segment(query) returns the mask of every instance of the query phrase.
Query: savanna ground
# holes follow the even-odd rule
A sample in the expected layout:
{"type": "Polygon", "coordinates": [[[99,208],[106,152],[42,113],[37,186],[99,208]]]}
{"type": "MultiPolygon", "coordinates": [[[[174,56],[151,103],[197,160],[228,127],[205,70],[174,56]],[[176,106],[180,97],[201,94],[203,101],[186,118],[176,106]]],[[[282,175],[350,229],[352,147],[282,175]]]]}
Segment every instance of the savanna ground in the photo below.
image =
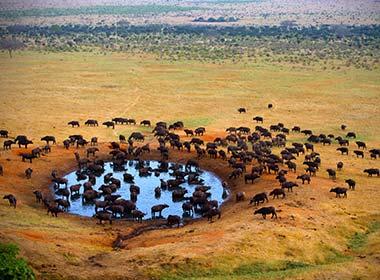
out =
{"type": "MultiPolygon", "coordinates": [[[[59,147],[53,147],[52,153],[30,164],[21,162],[18,154],[22,149],[15,148],[10,151],[1,151],[0,163],[4,166],[4,176],[0,178],[0,194],[14,193],[20,202],[17,209],[10,208],[4,200],[0,204],[0,241],[17,243],[40,279],[100,279],[107,276],[111,279],[142,279],[146,278],[169,279],[244,279],[261,278],[324,279],[376,279],[380,274],[380,244],[379,177],[368,178],[361,170],[380,166],[379,160],[370,160],[367,151],[365,159],[356,159],[353,154],[342,156],[336,151],[337,145],[328,146],[316,145],[322,159],[322,169],[309,185],[302,185],[284,199],[270,200],[268,204],[280,210],[278,220],[265,220],[252,214],[255,207],[249,206],[247,201],[236,204],[232,198],[222,206],[222,218],[212,223],[203,220],[195,221],[181,228],[150,231],[127,241],[127,248],[115,252],[110,246],[118,233],[128,233],[136,224],[124,221],[100,226],[92,219],[64,214],[56,218],[47,216],[44,207],[35,203],[32,190],[39,189],[47,193],[51,169],[56,168],[61,174],[75,169],[74,150],[62,150],[61,141],[71,134],[82,134],[86,139],[96,135],[102,143],[116,140],[119,134],[127,135],[136,130],[149,134],[150,130],[132,126],[116,126],[115,130],[104,128],[72,128],[66,125],[72,118],[84,122],[88,117],[104,121],[120,116],[132,118],[171,122],[182,120],[189,129],[204,125],[207,129],[205,141],[211,141],[217,136],[225,136],[225,127],[245,125],[254,128],[253,116],[264,116],[266,126],[280,122],[291,128],[295,124],[317,133],[344,135],[339,126],[343,123],[371,148],[380,148],[380,83],[378,70],[370,71],[347,68],[343,70],[325,71],[318,67],[274,66],[264,63],[226,63],[222,65],[193,62],[160,62],[149,56],[130,56],[119,53],[103,55],[92,53],[48,53],[20,51],[11,59],[3,52],[0,57],[0,128],[9,130],[12,137],[23,133],[34,140],[35,146],[42,143],[39,138],[46,135],[55,135],[59,142],[59,147]],[[333,186],[343,186],[346,178],[357,180],[357,190],[348,192],[348,199],[337,199],[328,190],[333,186]],[[335,168],[337,161],[343,161],[345,165],[335,182],[327,178],[326,168],[335,168]],[[33,178],[27,182],[23,173],[29,165],[34,169],[33,178]],[[247,114],[237,114],[237,107],[247,107],[247,114]],[[268,102],[275,104],[272,110],[267,109],[268,102]]],[[[232,194],[239,190],[245,191],[249,195],[279,187],[273,175],[265,175],[254,184],[245,184],[241,178],[230,182],[232,194]]],[[[210,169],[224,179],[228,173],[227,164],[219,160],[202,159],[201,168],[210,169]]],[[[183,162],[194,154],[171,152],[171,160],[183,162]]],[[[304,142],[306,138],[300,134],[290,133],[289,142],[304,142]]],[[[107,144],[101,144],[103,157],[108,151],[107,144]]],[[[301,170],[302,161],[301,157],[296,160],[301,170]]],[[[146,141],[154,141],[150,135],[146,141]]]]}

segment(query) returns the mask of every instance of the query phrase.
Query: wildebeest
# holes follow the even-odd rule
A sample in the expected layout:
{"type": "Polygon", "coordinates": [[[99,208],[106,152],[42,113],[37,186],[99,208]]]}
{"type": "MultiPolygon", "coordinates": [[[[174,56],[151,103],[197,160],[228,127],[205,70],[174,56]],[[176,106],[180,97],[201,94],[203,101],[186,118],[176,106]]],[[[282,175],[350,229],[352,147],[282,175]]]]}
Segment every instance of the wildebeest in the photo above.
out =
{"type": "Polygon", "coordinates": [[[168,215],[167,220],[167,225],[170,227],[174,225],[178,225],[176,226],[179,227],[181,222],[181,220],[180,216],[176,215],[168,215]]]}
{"type": "Polygon", "coordinates": [[[238,112],[241,113],[246,113],[246,109],[242,107],[240,108],[238,108],[238,112]]]}
{"type": "Polygon", "coordinates": [[[376,168],[368,168],[370,169],[366,169],[362,172],[369,174],[367,175],[371,177],[374,175],[375,175],[379,176],[380,174],[380,170],[376,168]]]}
{"type": "Polygon", "coordinates": [[[347,183],[349,187],[349,189],[355,190],[356,184],[355,180],[351,179],[347,179],[346,181],[345,179],[345,183],[347,183]]]}
{"type": "Polygon", "coordinates": [[[68,122],[68,125],[71,125],[73,127],[80,127],[80,125],[78,121],[72,121],[68,122]]]}
{"type": "Polygon", "coordinates": [[[257,194],[252,197],[249,204],[259,205],[260,203],[264,203],[266,201],[268,202],[269,201],[266,193],[264,192],[257,194]]]}
{"type": "Polygon", "coordinates": [[[25,170],[25,174],[27,179],[31,179],[32,173],[33,173],[33,169],[32,168],[28,168],[25,170]]]}
{"type": "Polygon", "coordinates": [[[85,123],[86,126],[98,126],[98,121],[93,119],[88,119],[85,123]]]}
{"type": "Polygon", "coordinates": [[[152,218],[156,218],[157,217],[155,215],[158,211],[159,215],[158,217],[162,217],[162,211],[170,206],[166,204],[157,204],[159,205],[155,205],[151,207],[151,212],[152,218]]]}
{"type": "Polygon", "coordinates": [[[267,106],[268,110],[269,109],[273,108],[273,104],[269,103],[267,106]]]}
{"type": "Polygon", "coordinates": [[[111,121],[105,121],[107,122],[103,122],[102,125],[107,126],[107,128],[112,127],[114,130],[115,126],[115,123],[111,121]]]}
{"type": "Polygon", "coordinates": [[[348,155],[348,148],[346,147],[340,147],[335,150],[342,152],[340,153],[343,155],[345,154],[348,155]]]}
{"type": "Polygon", "coordinates": [[[193,136],[194,134],[193,130],[189,129],[184,129],[184,131],[187,137],[188,136],[193,136]]]}
{"type": "Polygon", "coordinates": [[[272,214],[271,218],[274,218],[274,216],[277,220],[277,214],[275,208],[272,206],[269,207],[263,207],[259,209],[254,212],[254,215],[259,214],[261,214],[262,215],[264,219],[266,219],[266,215],[272,214]]]}
{"type": "Polygon", "coordinates": [[[16,208],[17,202],[17,200],[15,196],[11,194],[7,194],[9,195],[5,195],[3,198],[3,199],[7,199],[9,202],[10,206],[14,206],[12,207],[16,208]]]}
{"type": "Polygon", "coordinates": [[[332,192],[336,193],[336,194],[337,199],[338,197],[340,198],[343,193],[343,197],[347,197],[347,188],[340,187],[337,187],[333,188],[329,191],[332,192]]]}
{"type": "Polygon", "coordinates": [[[269,195],[272,196],[273,194],[273,199],[278,198],[279,198],[280,195],[282,195],[282,198],[285,198],[286,195],[284,190],[281,188],[275,188],[277,189],[272,190],[269,195]]]}
{"type": "Polygon", "coordinates": [[[41,138],[41,141],[46,141],[46,144],[49,145],[49,142],[53,142],[51,143],[56,144],[56,140],[54,136],[45,136],[41,138]]]}

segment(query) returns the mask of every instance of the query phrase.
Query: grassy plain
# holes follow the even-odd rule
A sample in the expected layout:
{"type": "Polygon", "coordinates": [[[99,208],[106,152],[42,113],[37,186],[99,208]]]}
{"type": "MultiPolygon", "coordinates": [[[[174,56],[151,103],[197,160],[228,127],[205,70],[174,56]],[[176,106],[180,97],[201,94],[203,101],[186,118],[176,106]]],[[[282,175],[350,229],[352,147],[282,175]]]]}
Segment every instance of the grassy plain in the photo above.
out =
{"type": "MultiPolygon", "coordinates": [[[[64,214],[57,219],[47,216],[45,210],[34,202],[31,192],[35,189],[47,190],[51,168],[57,168],[62,173],[74,169],[73,149],[67,152],[60,147],[53,147],[53,153],[31,164],[35,171],[31,181],[24,180],[23,172],[30,164],[21,162],[17,154],[25,149],[0,152],[0,162],[4,167],[4,177],[0,177],[0,193],[15,193],[21,203],[17,210],[9,208],[5,202],[0,203],[0,240],[16,242],[40,279],[101,279],[106,275],[115,279],[138,278],[145,279],[240,279],[375,279],[380,273],[379,178],[369,178],[361,172],[364,168],[379,167],[379,160],[370,160],[367,151],[365,159],[356,159],[353,154],[341,157],[334,146],[316,146],[322,160],[322,169],[311,184],[299,187],[284,200],[269,200],[280,212],[278,221],[266,220],[252,215],[253,207],[246,202],[236,204],[231,200],[224,205],[222,219],[210,224],[204,220],[193,222],[182,228],[148,232],[128,241],[126,250],[112,251],[111,244],[117,233],[130,231],[136,225],[129,222],[117,222],[112,227],[95,225],[95,220],[64,214]],[[347,199],[337,199],[328,191],[332,186],[343,185],[345,179],[350,177],[357,181],[357,190],[349,192],[347,199]],[[340,159],[346,165],[336,181],[329,180],[324,169],[334,166],[340,159]]],[[[119,133],[127,135],[132,131],[141,130],[148,134],[149,130],[131,126],[117,126],[114,130],[103,127],[73,129],[65,124],[72,119],[83,121],[91,117],[102,122],[118,116],[133,118],[137,120],[149,119],[153,122],[183,120],[186,127],[206,126],[207,132],[203,139],[211,142],[215,136],[224,136],[226,127],[245,125],[254,128],[252,117],[259,115],[265,118],[264,126],[282,122],[288,127],[296,125],[313,130],[316,134],[323,133],[344,134],[339,127],[343,122],[372,148],[380,147],[380,88],[379,71],[368,71],[352,69],[325,71],[318,67],[273,66],[259,62],[255,64],[204,64],[197,62],[159,62],[148,56],[131,56],[124,54],[18,52],[11,60],[4,52],[0,57],[0,128],[9,129],[11,136],[26,134],[38,145],[42,136],[55,135],[60,143],[70,134],[82,134],[87,138],[98,135],[100,142],[115,141],[119,133]],[[237,107],[247,107],[247,114],[237,114],[237,107]],[[272,110],[267,109],[268,102],[275,104],[272,110]]],[[[256,184],[246,186],[241,179],[230,182],[233,193],[241,189],[250,196],[261,191],[269,191],[278,186],[273,175],[265,175],[256,184]]],[[[225,179],[228,171],[224,162],[203,159],[200,166],[212,170],[225,179]]],[[[191,155],[173,151],[172,160],[184,161],[191,155]]],[[[306,141],[301,134],[290,134],[289,141],[306,141]]],[[[296,161],[301,170],[302,156],[296,161]]],[[[102,145],[103,154],[109,149],[102,145]]]]}

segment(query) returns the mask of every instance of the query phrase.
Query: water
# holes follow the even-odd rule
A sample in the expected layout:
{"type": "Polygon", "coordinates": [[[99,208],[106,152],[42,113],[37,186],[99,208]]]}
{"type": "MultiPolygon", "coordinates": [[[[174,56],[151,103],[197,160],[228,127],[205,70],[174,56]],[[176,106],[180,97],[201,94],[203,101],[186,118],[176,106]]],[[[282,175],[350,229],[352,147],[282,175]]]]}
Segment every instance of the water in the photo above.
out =
{"type": "MultiPolygon", "coordinates": [[[[134,176],[134,185],[140,186],[140,193],[137,200],[136,205],[138,209],[146,214],[144,219],[151,219],[151,206],[158,204],[166,204],[170,206],[162,211],[162,216],[175,215],[183,216],[182,203],[186,201],[179,201],[173,202],[172,197],[172,192],[168,190],[161,190],[161,196],[156,199],[154,189],[160,185],[160,178],[166,181],[169,179],[176,179],[168,174],[173,170],[166,173],[162,173],[157,177],[153,174],[147,177],[140,177],[139,172],[135,167],[137,161],[132,161],[125,165],[126,172],[134,176]]],[[[201,171],[199,178],[204,180],[203,185],[211,187],[209,200],[217,200],[219,205],[224,201],[223,197],[223,190],[222,181],[216,175],[211,172],[205,171],[201,171]]],[[[130,199],[130,184],[123,181],[123,177],[124,171],[114,172],[111,163],[105,163],[104,167],[105,171],[101,176],[96,178],[96,184],[92,187],[96,191],[104,182],[104,174],[113,173],[112,177],[121,180],[121,187],[114,194],[118,194],[126,200],[130,199]]],[[[95,214],[95,208],[93,204],[83,204],[81,197],[74,199],[70,199],[71,206],[68,212],[74,214],[91,217],[95,214]]],[[[68,180],[68,186],[76,184],[82,184],[88,180],[77,181],[75,171],[65,176],[68,180]]],[[[185,177],[186,182],[180,185],[189,192],[184,196],[190,197],[195,190],[196,185],[189,185],[185,177]]],[[[159,161],[149,161],[149,166],[154,169],[159,166],[159,161]]],[[[193,218],[197,218],[201,216],[195,213],[193,218]]],[[[81,187],[80,193],[83,194],[83,187],[81,187]]],[[[103,200],[102,196],[99,200],[103,200]]],[[[173,165],[170,162],[169,166],[173,165]]]]}

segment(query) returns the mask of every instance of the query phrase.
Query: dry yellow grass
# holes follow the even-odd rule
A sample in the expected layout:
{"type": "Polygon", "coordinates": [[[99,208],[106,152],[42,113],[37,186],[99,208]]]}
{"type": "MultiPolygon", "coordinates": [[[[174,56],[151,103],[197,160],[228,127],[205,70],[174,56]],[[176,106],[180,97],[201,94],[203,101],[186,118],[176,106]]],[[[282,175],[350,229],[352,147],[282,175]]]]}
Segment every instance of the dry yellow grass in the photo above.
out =
{"type": "MultiPolygon", "coordinates": [[[[94,220],[65,215],[56,219],[47,216],[43,208],[35,204],[30,191],[34,189],[46,189],[51,169],[57,167],[62,172],[74,169],[73,152],[54,147],[51,155],[33,163],[35,171],[32,181],[27,182],[21,175],[29,163],[22,163],[16,154],[21,150],[1,151],[0,163],[5,167],[5,176],[0,178],[0,193],[17,193],[21,206],[15,211],[0,203],[0,239],[17,242],[41,278],[100,278],[110,274],[113,278],[133,277],[146,278],[160,275],[170,278],[191,276],[195,279],[223,279],[228,272],[231,279],[272,278],[316,279],[327,278],[350,279],[354,278],[373,279],[379,274],[379,232],[376,228],[365,235],[366,243],[351,237],[356,232],[363,234],[375,223],[380,221],[378,192],[379,178],[367,178],[361,170],[368,167],[379,167],[379,161],[337,155],[336,146],[318,146],[317,151],[322,155],[322,170],[309,186],[302,186],[284,200],[274,200],[269,203],[281,210],[278,221],[265,221],[252,215],[252,208],[245,203],[235,204],[232,200],[224,205],[222,219],[210,224],[205,221],[197,221],[183,228],[146,233],[128,242],[128,249],[116,253],[109,248],[116,233],[129,231],[133,225],[123,222],[117,223],[112,228],[95,226],[94,220]],[[343,179],[351,177],[358,181],[357,191],[348,193],[348,199],[337,199],[327,191],[333,186],[344,184],[343,179]],[[339,159],[346,163],[336,182],[329,180],[323,169],[334,166],[339,159]],[[346,247],[351,244],[361,244],[356,251],[346,247]]],[[[244,124],[253,128],[256,124],[250,119],[257,114],[265,117],[265,126],[282,121],[287,126],[299,125],[319,133],[343,134],[338,127],[344,123],[371,147],[380,147],[380,121],[380,89],[379,72],[349,70],[330,72],[309,68],[275,67],[263,64],[242,65],[236,64],[213,65],[190,62],[158,62],[149,57],[133,57],[122,54],[102,55],[87,53],[46,54],[33,52],[23,52],[10,59],[3,53],[0,58],[0,128],[8,129],[12,136],[24,133],[40,144],[39,138],[45,135],[55,135],[60,142],[70,134],[79,133],[87,137],[98,136],[102,142],[117,140],[116,135],[129,133],[142,128],[119,126],[114,130],[103,127],[73,129],[65,124],[74,118],[83,122],[89,117],[104,121],[117,116],[166,121],[184,120],[186,127],[207,126],[206,140],[223,134],[226,127],[244,124]],[[247,107],[248,113],[240,115],[235,111],[239,107],[247,107]],[[274,103],[274,110],[265,108],[268,103],[274,103]]],[[[244,190],[249,195],[273,189],[278,184],[272,176],[266,175],[255,185],[246,185],[240,180],[231,183],[233,191],[244,190]]],[[[202,160],[200,165],[214,171],[222,177],[226,175],[225,163],[220,161],[202,160]]],[[[174,153],[172,159],[183,161],[190,155],[174,153]]],[[[290,141],[303,141],[305,137],[292,133],[290,141]]],[[[301,158],[296,162],[301,166],[301,158]]]]}

